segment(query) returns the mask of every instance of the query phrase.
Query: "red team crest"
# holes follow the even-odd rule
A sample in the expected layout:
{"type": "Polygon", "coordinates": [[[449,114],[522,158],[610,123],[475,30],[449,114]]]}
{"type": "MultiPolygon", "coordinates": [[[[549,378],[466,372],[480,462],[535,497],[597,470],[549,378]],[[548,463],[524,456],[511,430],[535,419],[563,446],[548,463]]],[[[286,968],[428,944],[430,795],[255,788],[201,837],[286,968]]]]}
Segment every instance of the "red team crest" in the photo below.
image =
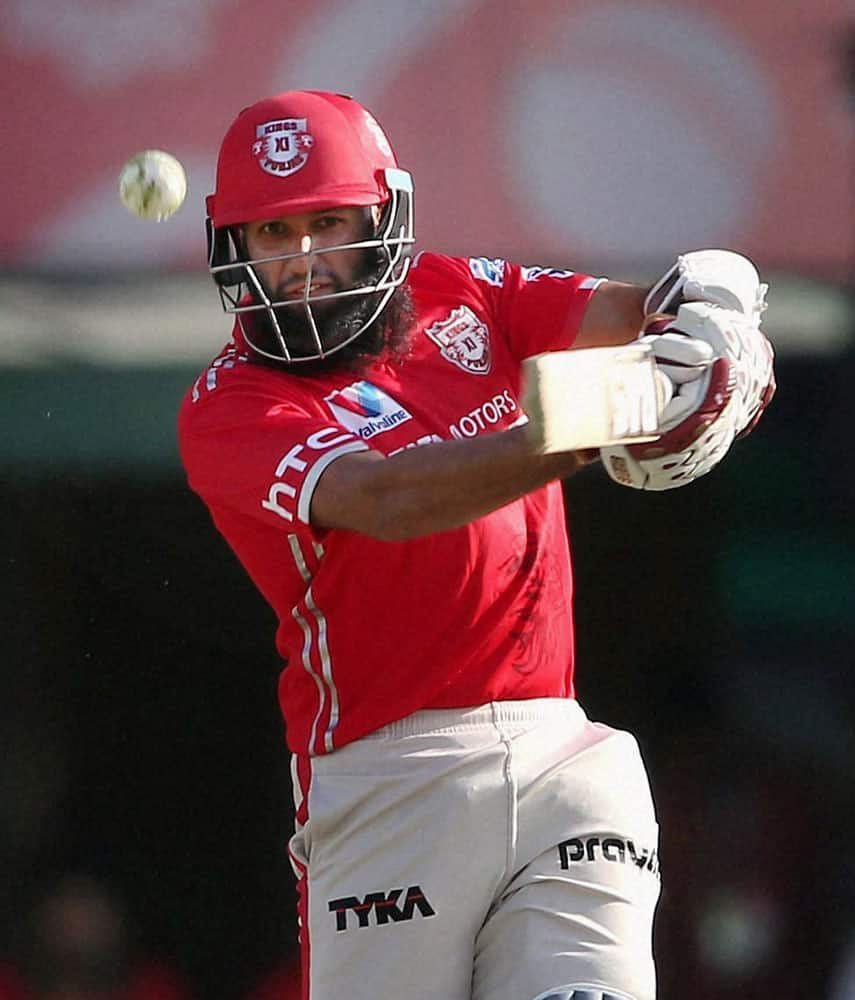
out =
{"type": "Polygon", "coordinates": [[[256,139],[253,144],[252,150],[263,170],[275,176],[287,176],[294,173],[303,167],[308,159],[314,140],[307,127],[307,119],[282,119],[264,123],[256,127],[256,139]]]}
{"type": "Polygon", "coordinates": [[[426,333],[437,345],[445,359],[471,374],[486,375],[491,369],[490,341],[488,328],[467,306],[463,305],[452,311],[447,318],[427,328],[426,333]]]}

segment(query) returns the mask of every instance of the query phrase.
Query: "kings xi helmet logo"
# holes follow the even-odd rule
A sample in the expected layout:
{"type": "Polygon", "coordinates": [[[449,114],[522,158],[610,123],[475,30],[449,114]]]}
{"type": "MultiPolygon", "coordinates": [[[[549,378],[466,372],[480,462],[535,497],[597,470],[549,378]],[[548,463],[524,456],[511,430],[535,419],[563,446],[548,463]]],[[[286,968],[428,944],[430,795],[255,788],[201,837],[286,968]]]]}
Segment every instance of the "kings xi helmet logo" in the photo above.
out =
{"type": "Polygon", "coordinates": [[[307,119],[297,119],[287,118],[264,123],[256,126],[256,138],[252,146],[252,151],[262,169],[275,176],[283,177],[294,173],[303,167],[308,160],[314,141],[308,130],[307,119]]]}

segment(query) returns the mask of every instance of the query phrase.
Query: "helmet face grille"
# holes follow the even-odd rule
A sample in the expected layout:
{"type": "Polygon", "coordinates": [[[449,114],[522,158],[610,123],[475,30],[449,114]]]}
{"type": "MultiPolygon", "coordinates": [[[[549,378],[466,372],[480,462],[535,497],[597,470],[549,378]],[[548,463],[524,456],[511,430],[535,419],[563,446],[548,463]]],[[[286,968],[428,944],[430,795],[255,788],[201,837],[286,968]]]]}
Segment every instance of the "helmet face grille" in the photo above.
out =
{"type": "Polygon", "coordinates": [[[408,272],[414,239],[412,183],[409,174],[396,168],[385,171],[385,182],[390,194],[375,233],[360,241],[261,259],[246,259],[231,230],[209,224],[209,269],[219,289],[224,311],[237,315],[247,345],[256,353],[270,360],[287,363],[315,361],[328,357],[356,339],[378,320],[394,292],[404,281],[408,272]],[[339,251],[361,251],[376,259],[365,280],[349,288],[312,294],[312,273],[316,259],[339,251]],[[257,264],[296,259],[304,262],[305,276],[302,295],[298,298],[273,299],[259,276],[257,264]],[[358,322],[347,324],[344,333],[324,321],[322,314],[332,304],[339,305],[338,314],[347,317],[349,311],[358,317],[358,322]]]}

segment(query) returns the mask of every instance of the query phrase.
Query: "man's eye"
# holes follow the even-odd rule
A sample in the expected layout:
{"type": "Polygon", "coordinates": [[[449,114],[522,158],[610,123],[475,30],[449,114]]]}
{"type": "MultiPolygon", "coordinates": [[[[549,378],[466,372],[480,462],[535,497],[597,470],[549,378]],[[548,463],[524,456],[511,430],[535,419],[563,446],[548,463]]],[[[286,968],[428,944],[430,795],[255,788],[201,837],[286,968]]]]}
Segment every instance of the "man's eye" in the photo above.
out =
{"type": "Polygon", "coordinates": [[[318,219],[316,225],[321,229],[328,229],[340,224],[341,220],[339,217],[331,216],[325,216],[318,219]]]}
{"type": "Polygon", "coordinates": [[[265,236],[281,236],[284,231],[284,227],[281,223],[275,222],[270,222],[265,224],[261,228],[261,234],[265,236]]]}

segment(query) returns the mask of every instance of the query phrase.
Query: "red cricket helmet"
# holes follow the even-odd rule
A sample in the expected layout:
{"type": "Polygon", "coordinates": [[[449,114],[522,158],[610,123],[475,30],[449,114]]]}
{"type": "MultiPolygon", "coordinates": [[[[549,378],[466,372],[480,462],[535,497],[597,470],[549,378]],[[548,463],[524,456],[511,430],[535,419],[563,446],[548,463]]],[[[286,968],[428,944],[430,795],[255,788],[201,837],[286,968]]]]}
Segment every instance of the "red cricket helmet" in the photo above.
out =
{"type": "Polygon", "coordinates": [[[293,91],[266,98],[243,110],[227,131],[219,153],[215,192],[207,197],[209,266],[226,312],[238,315],[248,347],[269,359],[289,363],[324,358],[352,341],[377,319],[408,272],[413,242],[413,186],[410,174],[400,169],[393,151],[381,127],[365,108],[348,96],[314,91],[293,91]],[[238,228],[244,223],[343,206],[382,206],[379,220],[369,237],[358,242],[269,259],[307,258],[305,293],[299,300],[272,301],[253,266],[257,261],[247,260],[238,228]],[[370,250],[378,257],[367,284],[319,296],[310,294],[312,262],[318,256],[345,248],[370,250]],[[346,297],[357,303],[362,296],[373,296],[372,307],[346,337],[325,344],[311,304],[346,297]],[[297,309],[308,319],[312,343],[307,346],[305,337],[289,337],[289,320],[297,309]],[[267,317],[267,323],[243,322],[243,316],[254,313],[267,317]]]}

